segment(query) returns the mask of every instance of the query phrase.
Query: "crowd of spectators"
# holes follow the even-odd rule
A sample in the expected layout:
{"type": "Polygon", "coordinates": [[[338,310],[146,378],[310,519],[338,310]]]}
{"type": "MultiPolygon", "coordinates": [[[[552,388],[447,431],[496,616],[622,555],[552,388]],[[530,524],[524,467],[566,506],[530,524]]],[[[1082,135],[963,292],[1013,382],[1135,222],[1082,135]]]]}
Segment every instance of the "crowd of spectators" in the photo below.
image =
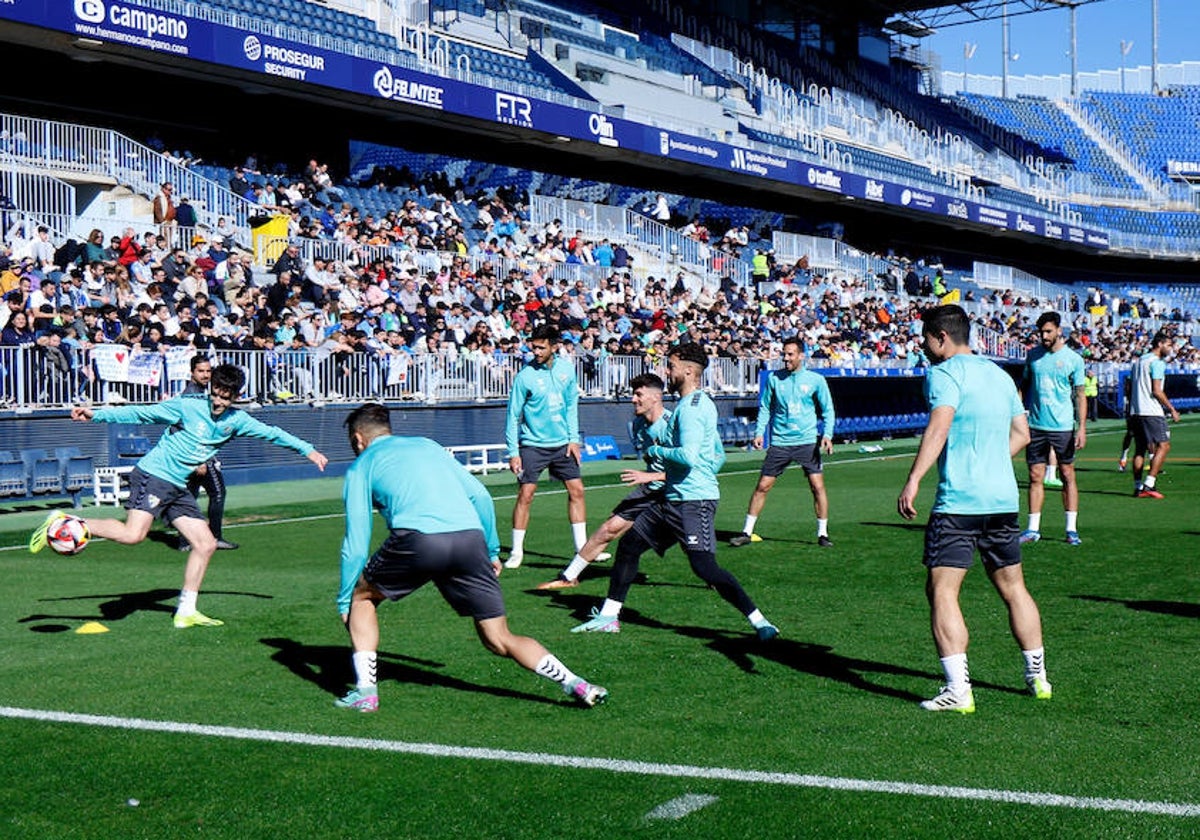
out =
{"type": "MultiPolygon", "coordinates": [[[[339,199],[326,166],[312,160],[291,187],[258,200],[264,208],[289,214],[291,244],[256,274],[250,255],[225,235],[209,232],[184,241],[162,226],[139,233],[133,226],[106,242],[98,229],[71,253],[52,246],[45,231],[10,230],[0,259],[0,290],[6,304],[0,312],[0,345],[52,345],[76,368],[84,350],[101,343],[120,343],[140,353],[181,345],[198,349],[287,351],[323,359],[337,353],[507,359],[522,355],[532,327],[549,322],[564,334],[563,351],[597,367],[609,356],[634,356],[656,365],[675,341],[695,341],[714,357],[776,361],[784,338],[802,336],[814,364],[846,367],[922,365],[919,317],[948,291],[942,268],[911,281],[911,267],[891,281],[811,270],[804,259],[781,267],[764,251],[765,284],[739,288],[728,278],[713,285],[639,274],[624,244],[564,229],[560,221],[533,227],[523,194],[511,189],[468,196],[460,183],[423,183],[426,202],[408,201],[377,219],[339,199]],[[601,267],[598,283],[553,279],[552,263],[576,260],[601,267]],[[299,246],[309,238],[340,242],[347,259],[329,260],[299,246]],[[414,257],[418,251],[442,252],[439,270],[422,270],[414,257]],[[476,212],[471,237],[456,207],[469,202],[476,212]],[[517,259],[524,268],[499,269],[517,259]]],[[[1152,308],[1130,296],[1124,303],[1134,311],[1094,314],[1095,301],[1074,299],[1065,306],[1072,344],[1091,362],[1129,362],[1140,353],[1153,329],[1144,326],[1137,307],[1152,308]]],[[[976,299],[972,291],[962,299],[979,326],[1030,348],[1035,341],[1035,321],[1047,302],[999,292],[976,299]]],[[[731,227],[716,245],[733,259],[749,246],[748,230],[731,227]]],[[[685,236],[710,238],[701,219],[684,224],[685,236]]],[[[1180,348],[1180,362],[1200,362],[1200,351],[1188,343],[1180,348]]],[[[245,180],[247,168],[239,166],[233,180],[245,180]]]]}

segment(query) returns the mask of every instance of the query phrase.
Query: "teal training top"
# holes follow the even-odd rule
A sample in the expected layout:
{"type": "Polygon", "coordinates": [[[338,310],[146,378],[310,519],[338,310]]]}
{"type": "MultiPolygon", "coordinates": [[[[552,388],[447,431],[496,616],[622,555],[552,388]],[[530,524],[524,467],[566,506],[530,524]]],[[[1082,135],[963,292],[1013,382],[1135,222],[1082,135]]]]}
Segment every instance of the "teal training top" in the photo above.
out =
{"type": "Polygon", "coordinates": [[[1083,359],[1076,352],[1065,346],[1053,353],[1040,346],[1030,351],[1027,357],[1024,372],[1025,389],[1029,408],[1029,424],[1031,428],[1046,431],[1073,431],[1076,419],[1074,388],[1084,386],[1085,366],[1083,359]]]}
{"type": "Polygon", "coordinates": [[[92,422],[113,423],[161,424],[176,427],[177,431],[163,434],[153,448],[137,462],[137,468],[181,488],[186,487],[188,479],[194,470],[215,456],[220,448],[234,437],[249,437],[264,440],[293,450],[306,457],[315,450],[311,444],[277,427],[265,424],[239,409],[231,406],[218,417],[212,417],[209,397],[205,392],[182,395],[156,404],[113,407],[95,411],[92,422]]]}
{"type": "Polygon", "coordinates": [[[354,588],[370,556],[373,510],[378,509],[390,530],[406,529],[428,534],[475,530],[483,531],[491,558],[498,557],[500,549],[493,502],[485,487],[438,443],[427,438],[389,435],[374,439],[346,471],[343,490],[346,527],[341,549],[341,582],[338,598],[339,612],[348,613],[354,588]]]}
{"type": "MultiPolygon", "coordinates": [[[[660,418],[651,424],[644,417],[636,416],[632,422],[631,435],[634,448],[643,458],[648,472],[665,472],[665,466],[661,458],[651,457],[648,453],[649,447],[662,443],[665,439],[672,411],[665,411],[660,418]]],[[[655,481],[644,485],[649,490],[657,490],[664,486],[664,481],[655,481]]]]}
{"type": "Polygon", "coordinates": [[[521,369],[514,379],[508,402],[505,437],[509,458],[519,456],[519,446],[531,446],[554,448],[579,441],[578,410],[578,389],[574,366],[566,359],[555,357],[547,367],[531,362],[521,369]]]}
{"type": "Polygon", "coordinates": [[[802,368],[792,373],[785,368],[770,372],[760,395],[755,437],[765,437],[769,427],[771,445],[794,446],[816,443],[819,428],[821,437],[832,437],[835,420],[834,408],[828,383],[825,377],[802,368]]]}
{"type": "Polygon", "coordinates": [[[650,446],[646,453],[649,457],[663,461],[666,475],[665,494],[667,499],[675,501],[716,500],[720,498],[717,474],[725,460],[724,448],[718,432],[718,412],[712,399],[700,389],[679,400],[667,423],[667,429],[662,443],[650,446]]]}
{"type": "Polygon", "coordinates": [[[1025,412],[1017,390],[1011,377],[995,363],[974,354],[958,354],[933,367],[926,377],[925,389],[930,410],[949,405],[955,412],[946,443],[938,459],[940,477],[933,509],[935,513],[975,515],[1018,512],[1019,493],[1009,448],[1011,420],[1025,412]]]}

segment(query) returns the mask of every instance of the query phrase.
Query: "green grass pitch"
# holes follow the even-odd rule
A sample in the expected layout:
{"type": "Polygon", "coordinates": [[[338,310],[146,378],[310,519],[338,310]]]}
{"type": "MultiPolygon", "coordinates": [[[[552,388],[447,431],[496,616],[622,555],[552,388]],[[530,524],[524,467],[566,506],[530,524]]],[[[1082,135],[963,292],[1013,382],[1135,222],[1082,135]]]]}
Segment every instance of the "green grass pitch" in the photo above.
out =
{"type": "MultiPolygon", "coordinates": [[[[572,706],[554,685],[482,650],[468,619],[458,618],[431,587],[381,609],[380,712],[362,716],[334,709],[333,701],[351,679],[348,639],[334,609],[341,530],[339,481],[232,489],[227,534],[243,548],[216,554],[200,600],[200,609],[227,622],[222,628],[175,631],[169,622],[184,563],[163,532],[134,549],[96,540],[80,556],[30,555],[20,547],[44,511],[0,514],[0,745],[0,838],[278,838],[433,837],[538,838],[1048,837],[1127,838],[1200,836],[1200,704],[1195,700],[1200,632],[1200,421],[1177,423],[1160,501],[1131,498],[1131,477],[1116,471],[1117,424],[1097,423],[1079,460],[1082,547],[1064,544],[1060,496],[1048,493],[1040,543],[1024,548],[1026,577],[1042,611],[1053,700],[1040,703],[1024,695],[1020,655],[1008,632],[1003,606],[977,567],[962,592],[978,712],[969,716],[923,713],[915,704],[938,689],[941,673],[930,636],[919,557],[935,478],[925,478],[917,524],[901,521],[894,507],[917,441],[891,440],[879,454],[840,444],[827,469],[834,549],[817,548],[810,496],[799,471],[785,473],[770,496],[757,528],[765,542],[717,552],[782,634],[760,646],[745,620],[692,575],[680,551],[644,559],[617,635],[568,633],[605,594],[608,563],[591,568],[578,588],[546,594],[533,589],[564,566],[572,550],[564,495],[547,482],[535,500],[524,565],[501,576],[513,630],[538,638],[575,671],[610,688],[610,702],[591,711],[572,706]],[[94,620],[109,630],[92,636],[74,632],[94,620]]],[[[762,454],[732,453],[723,473],[718,529],[725,538],[739,531],[762,454]]],[[[587,469],[589,523],[594,528],[623,495],[614,461],[587,469]]],[[[514,483],[502,474],[488,478],[506,544],[514,483]]]]}

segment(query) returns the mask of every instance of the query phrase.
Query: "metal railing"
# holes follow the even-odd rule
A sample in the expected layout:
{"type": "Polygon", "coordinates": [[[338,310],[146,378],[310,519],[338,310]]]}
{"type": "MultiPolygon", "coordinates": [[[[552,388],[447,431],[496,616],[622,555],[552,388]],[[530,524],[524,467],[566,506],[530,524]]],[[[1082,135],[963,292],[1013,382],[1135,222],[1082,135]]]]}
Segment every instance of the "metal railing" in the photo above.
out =
{"type": "MultiPolygon", "coordinates": [[[[243,399],[260,404],[297,402],[348,403],[370,400],[401,401],[423,404],[505,401],[524,359],[516,355],[410,354],[404,351],[380,355],[367,352],[332,354],[311,350],[198,350],[184,346],[152,351],[131,350],[123,345],[97,345],[88,349],[62,347],[60,356],[34,345],[0,348],[0,403],[12,409],[63,408],[82,403],[101,404],[151,403],[177,395],[189,381],[189,358],[199,351],[207,354],[217,363],[235,364],[247,374],[243,399]]],[[[645,371],[666,372],[641,356],[610,356],[602,358],[573,357],[580,395],[585,398],[618,398],[628,394],[628,381],[645,371]]],[[[760,360],[749,358],[719,358],[711,360],[703,383],[714,393],[730,395],[757,395],[760,360]]]]}

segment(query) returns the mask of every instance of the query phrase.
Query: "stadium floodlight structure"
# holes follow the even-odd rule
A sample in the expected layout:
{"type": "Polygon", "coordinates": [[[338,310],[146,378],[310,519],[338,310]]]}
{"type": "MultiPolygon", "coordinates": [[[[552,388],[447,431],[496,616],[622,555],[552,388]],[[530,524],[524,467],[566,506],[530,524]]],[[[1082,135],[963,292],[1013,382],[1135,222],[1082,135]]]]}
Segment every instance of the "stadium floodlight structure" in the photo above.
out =
{"type": "Polygon", "coordinates": [[[1121,38],[1119,47],[1121,59],[1121,74],[1120,81],[1122,94],[1126,93],[1126,81],[1125,77],[1126,65],[1126,59],[1134,44],[1133,40],[1127,41],[1121,38]]]}

